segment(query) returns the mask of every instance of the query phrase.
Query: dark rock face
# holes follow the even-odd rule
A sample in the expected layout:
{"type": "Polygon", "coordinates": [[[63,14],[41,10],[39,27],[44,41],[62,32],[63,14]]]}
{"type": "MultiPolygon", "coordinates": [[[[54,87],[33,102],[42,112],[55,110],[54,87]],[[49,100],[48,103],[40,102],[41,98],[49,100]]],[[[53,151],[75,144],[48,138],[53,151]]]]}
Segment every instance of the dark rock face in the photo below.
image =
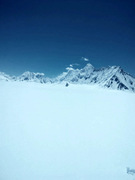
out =
{"type": "Polygon", "coordinates": [[[67,82],[65,86],[68,87],[69,85],[67,82]]]}

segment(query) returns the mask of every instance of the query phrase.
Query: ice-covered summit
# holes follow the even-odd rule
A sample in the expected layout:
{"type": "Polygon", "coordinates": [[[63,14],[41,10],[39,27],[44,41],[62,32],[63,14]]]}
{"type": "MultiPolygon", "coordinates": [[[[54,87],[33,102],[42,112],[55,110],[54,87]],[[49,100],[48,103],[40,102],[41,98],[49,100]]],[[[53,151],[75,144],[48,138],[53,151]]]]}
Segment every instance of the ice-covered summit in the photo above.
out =
{"type": "Polygon", "coordinates": [[[30,71],[25,72],[21,75],[17,77],[12,77],[4,73],[0,73],[0,80],[11,81],[24,81],[31,82],[46,83],[50,82],[51,83],[63,83],[69,82],[67,83],[82,84],[94,84],[104,87],[112,89],[127,90],[134,92],[135,92],[135,78],[133,77],[129,74],[125,72],[124,71],[121,67],[117,66],[111,66],[106,68],[96,69],[89,63],[86,66],[80,69],[78,68],[74,68],[70,66],[65,69],[67,70],[55,78],[52,79],[50,78],[45,77],[44,73],[40,73],[28,72],[30,71]]]}
{"type": "Polygon", "coordinates": [[[7,73],[1,72],[0,73],[0,81],[10,81],[15,80],[15,76],[11,76],[6,74],[7,73]]]}
{"type": "Polygon", "coordinates": [[[23,81],[36,81],[39,80],[37,81],[44,79],[44,73],[36,73],[27,71],[25,72],[17,78],[18,80],[23,81]]]}
{"type": "Polygon", "coordinates": [[[135,93],[135,78],[134,78],[130,75],[128,73],[124,72],[122,68],[118,66],[113,66],[105,68],[97,69],[94,68],[91,64],[87,64],[84,68],[80,69],[66,68],[67,71],[63,73],[56,78],[56,81],[59,82],[65,81],[70,83],[89,84],[97,84],[103,87],[111,88],[112,89],[127,90],[134,91],[135,93]]]}
{"type": "Polygon", "coordinates": [[[27,71],[25,72],[21,75],[17,77],[17,80],[20,81],[28,81],[33,82],[44,83],[48,82],[49,79],[45,77],[44,73],[36,73],[27,71]]]}
{"type": "Polygon", "coordinates": [[[94,67],[89,63],[82,69],[82,72],[88,73],[88,74],[94,71],[94,67]]]}
{"type": "Polygon", "coordinates": [[[66,72],[64,72],[60,75],[57,77],[56,76],[56,81],[60,81],[59,82],[63,81],[67,81],[71,83],[71,82],[73,83],[77,82],[81,83],[80,82],[79,80],[83,78],[80,77],[89,77],[92,73],[94,71],[94,67],[90,64],[87,64],[84,68],[80,69],[75,69],[72,67],[68,67],[66,68],[66,72]]]}

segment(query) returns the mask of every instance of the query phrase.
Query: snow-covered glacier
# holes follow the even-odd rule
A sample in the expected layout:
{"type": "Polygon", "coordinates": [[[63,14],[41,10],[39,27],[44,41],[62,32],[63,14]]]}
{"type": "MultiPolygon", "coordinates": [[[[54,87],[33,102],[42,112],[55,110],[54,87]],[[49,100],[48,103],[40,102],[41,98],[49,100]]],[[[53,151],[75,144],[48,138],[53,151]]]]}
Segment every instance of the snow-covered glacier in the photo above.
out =
{"type": "MultiPolygon", "coordinates": [[[[135,94],[123,91],[111,90],[100,88],[97,84],[93,85],[83,84],[71,84],[67,87],[60,83],[37,83],[33,82],[29,83],[25,81],[6,81],[2,80],[0,83],[0,179],[5,180],[89,180],[132,180],[134,176],[130,173],[131,169],[135,169],[135,160],[134,155],[135,149],[135,145],[134,141],[135,137],[135,94]]],[[[104,70],[101,72],[111,77],[111,74],[114,70],[118,72],[119,70],[114,67],[109,70],[104,70]]],[[[86,70],[82,69],[80,75],[83,76],[87,71],[87,75],[89,78],[89,71],[86,66],[86,70]]],[[[128,78],[128,74],[124,74],[125,77],[128,78]]]]}
{"type": "Polygon", "coordinates": [[[123,90],[134,92],[135,92],[135,78],[129,74],[125,72],[124,71],[121,67],[117,66],[111,66],[106,68],[96,69],[90,64],[88,64],[83,68],[79,69],[75,69],[72,67],[67,67],[65,72],[54,78],[49,78],[44,75],[44,73],[40,73],[28,72],[30,71],[25,72],[21,75],[17,77],[12,77],[4,73],[0,73],[0,80],[9,81],[25,81],[29,82],[48,83],[68,83],[66,82],[73,84],[88,84],[95,85],[95,84],[101,87],[112,89],[123,90]]]}

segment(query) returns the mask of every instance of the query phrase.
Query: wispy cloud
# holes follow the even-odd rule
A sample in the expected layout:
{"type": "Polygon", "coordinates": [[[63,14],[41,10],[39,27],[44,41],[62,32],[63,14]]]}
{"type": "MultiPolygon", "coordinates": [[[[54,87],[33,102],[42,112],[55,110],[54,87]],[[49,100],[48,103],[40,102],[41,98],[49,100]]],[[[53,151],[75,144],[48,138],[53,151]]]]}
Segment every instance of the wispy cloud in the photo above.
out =
{"type": "Polygon", "coordinates": [[[76,63],[68,65],[71,67],[75,66],[79,66],[81,64],[76,63]]]}
{"type": "Polygon", "coordinates": [[[88,58],[82,57],[81,59],[84,61],[88,62],[90,60],[88,58]]]}

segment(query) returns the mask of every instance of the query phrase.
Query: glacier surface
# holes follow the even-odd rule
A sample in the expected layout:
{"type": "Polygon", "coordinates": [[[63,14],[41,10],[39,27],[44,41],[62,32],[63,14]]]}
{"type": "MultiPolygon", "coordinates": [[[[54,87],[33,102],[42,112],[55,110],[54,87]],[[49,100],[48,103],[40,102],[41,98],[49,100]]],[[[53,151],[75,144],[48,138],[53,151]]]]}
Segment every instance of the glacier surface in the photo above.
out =
{"type": "Polygon", "coordinates": [[[83,85],[77,85],[71,84],[67,87],[62,84],[43,84],[31,82],[10,82],[0,81],[0,166],[0,179],[5,180],[77,180],[132,180],[133,176],[127,173],[126,167],[135,168],[135,156],[134,158],[135,146],[135,94],[127,92],[114,90],[102,89],[97,86],[83,85]]]}

